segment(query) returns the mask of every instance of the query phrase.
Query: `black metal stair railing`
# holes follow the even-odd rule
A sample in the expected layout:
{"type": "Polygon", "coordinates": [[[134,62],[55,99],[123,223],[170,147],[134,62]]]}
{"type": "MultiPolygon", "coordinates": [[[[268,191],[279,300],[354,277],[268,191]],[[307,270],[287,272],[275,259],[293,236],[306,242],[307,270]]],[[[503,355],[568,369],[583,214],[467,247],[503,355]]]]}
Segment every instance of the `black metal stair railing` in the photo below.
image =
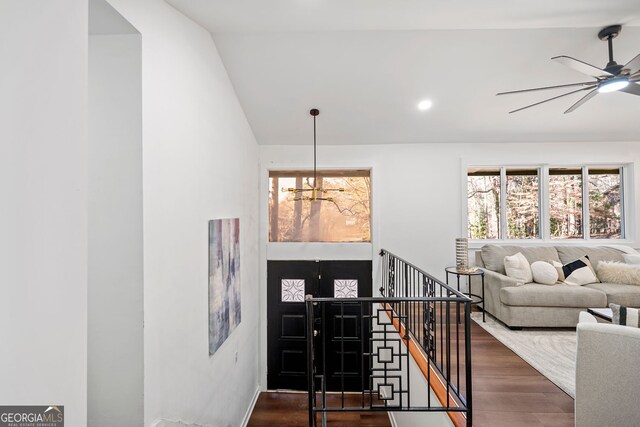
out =
{"type": "Polygon", "coordinates": [[[361,298],[314,298],[309,295],[306,300],[309,401],[309,426],[316,426],[318,414],[325,426],[327,413],[357,411],[426,411],[464,414],[464,424],[472,426],[470,319],[471,299],[415,266],[382,249],[380,253],[381,283],[379,297],[361,298]],[[411,362],[410,346],[419,346],[427,367],[422,371],[428,387],[427,393],[416,393],[413,372],[418,365],[411,362]],[[430,390],[438,386],[445,391],[434,399],[430,390]],[[339,368],[333,372],[327,371],[327,358],[333,358],[331,365],[339,368]]]}

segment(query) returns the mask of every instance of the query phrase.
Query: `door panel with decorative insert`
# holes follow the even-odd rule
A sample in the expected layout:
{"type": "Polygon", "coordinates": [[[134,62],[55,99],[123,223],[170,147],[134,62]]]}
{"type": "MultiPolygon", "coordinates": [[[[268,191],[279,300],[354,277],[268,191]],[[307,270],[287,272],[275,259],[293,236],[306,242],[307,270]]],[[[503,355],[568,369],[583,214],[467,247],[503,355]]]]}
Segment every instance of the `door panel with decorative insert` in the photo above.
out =
{"type": "MultiPolygon", "coordinates": [[[[325,337],[319,342],[325,346],[327,390],[347,390],[354,391],[363,390],[362,385],[367,386],[369,371],[369,358],[362,358],[363,349],[368,351],[369,329],[366,319],[363,324],[363,317],[368,315],[369,305],[362,305],[358,303],[329,304],[325,316],[325,337]]],[[[368,297],[372,296],[372,266],[371,261],[322,261],[319,295],[323,297],[346,298],[368,297]]]]}
{"type": "MultiPolygon", "coordinates": [[[[267,299],[268,335],[268,389],[307,390],[306,362],[306,307],[304,301],[306,293],[317,297],[338,298],[348,298],[367,297],[372,295],[372,261],[268,261],[267,299]]],[[[361,390],[362,384],[368,384],[368,358],[363,358],[363,349],[368,349],[369,331],[362,319],[368,307],[353,303],[327,305],[324,324],[318,324],[314,327],[319,333],[315,340],[315,348],[318,353],[324,351],[326,355],[327,390],[361,390]]]]}

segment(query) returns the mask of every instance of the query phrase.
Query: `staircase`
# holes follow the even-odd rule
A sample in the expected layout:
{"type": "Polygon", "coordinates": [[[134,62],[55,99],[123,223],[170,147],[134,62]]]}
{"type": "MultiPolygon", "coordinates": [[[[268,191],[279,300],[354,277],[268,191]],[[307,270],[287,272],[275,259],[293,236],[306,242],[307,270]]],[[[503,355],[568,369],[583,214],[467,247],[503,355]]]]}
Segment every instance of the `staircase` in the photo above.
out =
{"type": "Polygon", "coordinates": [[[380,296],[367,298],[314,298],[310,295],[306,296],[308,374],[309,426],[326,425],[326,415],[331,412],[389,411],[394,413],[419,412],[446,413],[455,426],[472,426],[472,416],[470,321],[471,299],[406,261],[382,249],[380,253],[381,277],[380,296]],[[333,372],[325,371],[326,361],[331,356],[340,368],[333,372]],[[327,399],[328,389],[337,390],[338,398],[327,399]],[[354,355],[360,358],[358,370],[351,368],[354,355]]]}

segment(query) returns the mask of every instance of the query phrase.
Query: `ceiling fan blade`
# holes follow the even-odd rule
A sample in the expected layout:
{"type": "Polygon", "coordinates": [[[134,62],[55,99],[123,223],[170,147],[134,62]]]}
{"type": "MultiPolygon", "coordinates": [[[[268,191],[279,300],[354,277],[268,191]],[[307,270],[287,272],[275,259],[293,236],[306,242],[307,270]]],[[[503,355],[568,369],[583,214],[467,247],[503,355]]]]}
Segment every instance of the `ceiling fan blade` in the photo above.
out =
{"type": "Polygon", "coordinates": [[[552,86],[533,88],[520,90],[510,91],[498,93],[495,95],[501,95],[521,93],[535,91],[552,89],[568,87],[577,86],[583,86],[592,85],[596,82],[591,81],[589,82],[584,82],[568,84],[552,86]]]}
{"type": "Polygon", "coordinates": [[[630,82],[631,83],[624,88],[619,90],[621,92],[625,92],[630,94],[639,95],[640,95],[640,84],[636,83],[630,82]]]}
{"type": "Polygon", "coordinates": [[[550,98],[530,105],[514,110],[510,111],[509,114],[517,112],[536,106],[553,100],[573,94],[584,90],[594,89],[597,85],[592,85],[592,86],[585,88],[581,88],[567,93],[550,98]]]}
{"type": "Polygon", "coordinates": [[[626,64],[624,65],[623,70],[629,70],[629,74],[632,75],[640,71],[640,54],[639,54],[626,64]]]}
{"type": "Polygon", "coordinates": [[[552,57],[551,59],[571,68],[579,72],[599,79],[603,77],[612,76],[614,75],[602,69],[600,69],[592,65],[568,56],[562,56],[552,57]]]}
{"type": "Polygon", "coordinates": [[[566,114],[570,113],[578,108],[592,98],[599,93],[597,89],[593,89],[569,108],[563,113],[566,114]]]}
{"type": "Polygon", "coordinates": [[[629,75],[628,78],[630,82],[636,82],[640,80],[640,71],[639,71],[634,74],[629,75]]]}

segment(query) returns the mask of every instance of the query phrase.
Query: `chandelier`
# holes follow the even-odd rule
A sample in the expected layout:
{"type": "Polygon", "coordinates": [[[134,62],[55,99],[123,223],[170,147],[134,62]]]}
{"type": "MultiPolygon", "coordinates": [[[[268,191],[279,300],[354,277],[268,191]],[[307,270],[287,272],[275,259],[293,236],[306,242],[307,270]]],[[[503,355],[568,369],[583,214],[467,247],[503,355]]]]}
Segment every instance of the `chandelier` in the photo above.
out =
{"type": "Polygon", "coordinates": [[[316,160],[317,156],[316,149],[317,145],[316,138],[316,119],[319,114],[319,110],[314,108],[310,110],[310,115],[313,116],[313,185],[307,188],[288,188],[285,190],[294,195],[293,201],[333,201],[333,197],[325,197],[326,194],[332,192],[345,192],[344,188],[340,188],[332,189],[320,187],[317,186],[317,169],[316,160]]]}

